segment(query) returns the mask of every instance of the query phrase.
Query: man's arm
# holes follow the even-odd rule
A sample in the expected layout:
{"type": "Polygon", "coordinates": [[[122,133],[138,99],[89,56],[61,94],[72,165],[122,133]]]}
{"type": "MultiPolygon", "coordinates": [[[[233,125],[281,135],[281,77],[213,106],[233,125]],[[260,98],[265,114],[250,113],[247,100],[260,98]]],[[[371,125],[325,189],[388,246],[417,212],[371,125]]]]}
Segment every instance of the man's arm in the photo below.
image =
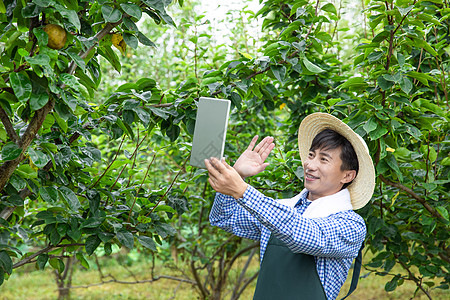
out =
{"type": "Polygon", "coordinates": [[[281,240],[295,253],[303,253],[316,256],[340,258],[349,257],[353,258],[357,256],[358,251],[366,234],[366,228],[363,219],[352,211],[338,213],[326,218],[322,218],[308,219],[299,214],[295,208],[289,207],[279,203],[271,198],[265,196],[249,185],[243,195],[244,196],[236,201],[281,240]]]}
{"type": "Polygon", "coordinates": [[[220,193],[216,193],[215,199],[210,214],[210,222],[212,226],[217,226],[228,232],[232,233],[238,236],[255,240],[259,240],[261,232],[261,225],[257,219],[252,216],[252,215],[236,202],[235,198],[220,193]]]}

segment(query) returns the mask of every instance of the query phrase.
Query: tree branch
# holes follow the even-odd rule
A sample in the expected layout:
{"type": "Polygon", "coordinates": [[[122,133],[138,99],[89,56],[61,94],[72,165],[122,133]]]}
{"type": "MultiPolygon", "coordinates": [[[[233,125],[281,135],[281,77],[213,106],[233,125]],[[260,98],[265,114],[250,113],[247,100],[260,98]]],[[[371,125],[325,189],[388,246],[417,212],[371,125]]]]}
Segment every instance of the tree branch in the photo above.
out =
{"type": "Polygon", "coordinates": [[[430,212],[432,215],[440,220],[445,223],[447,223],[447,220],[436,210],[426,202],[426,200],[421,197],[411,189],[399,183],[392,182],[381,175],[379,175],[380,180],[384,182],[385,184],[398,188],[403,191],[405,192],[415,199],[424,206],[426,210],[430,212]]]}
{"type": "Polygon", "coordinates": [[[22,149],[22,153],[15,159],[10,161],[6,161],[0,168],[0,190],[3,190],[10,177],[17,167],[20,162],[24,159],[24,153],[34,139],[38,131],[41,127],[47,115],[53,108],[55,103],[55,99],[50,99],[44,107],[36,111],[25,132],[22,136],[18,142],[18,146],[22,149]]]}
{"type": "Polygon", "coordinates": [[[17,143],[19,139],[19,138],[16,132],[15,131],[13,126],[7,114],[1,106],[0,107],[0,120],[1,120],[10,139],[15,143],[17,143]]]}
{"type": "Polygon", "coordinates": [[[33,259],[42,254],[45,253],[52,251],[53,249],[60,248],[68,247],[73,246],[85,246],[85,244],[77,243],[73,243],[75,244],[66,244],[54,246],[50,245],[29,256],[13,265],[13,269],[17,268],[26,264],[34,262],[33,261],[33,259]]]}

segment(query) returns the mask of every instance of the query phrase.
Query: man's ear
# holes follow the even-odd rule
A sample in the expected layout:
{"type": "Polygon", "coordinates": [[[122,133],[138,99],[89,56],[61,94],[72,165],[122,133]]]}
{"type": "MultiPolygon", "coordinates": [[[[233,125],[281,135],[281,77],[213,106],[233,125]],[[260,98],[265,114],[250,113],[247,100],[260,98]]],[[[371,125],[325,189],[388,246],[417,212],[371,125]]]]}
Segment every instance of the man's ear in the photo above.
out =
{"type": "Polygon", "coordinates": [[[342,184],[348,183],[352,181],[353,181],[356,176],[356,170],[347,170],[345,171],[344,172],[344,176],[342,180],[341,181],[342,184]]]}

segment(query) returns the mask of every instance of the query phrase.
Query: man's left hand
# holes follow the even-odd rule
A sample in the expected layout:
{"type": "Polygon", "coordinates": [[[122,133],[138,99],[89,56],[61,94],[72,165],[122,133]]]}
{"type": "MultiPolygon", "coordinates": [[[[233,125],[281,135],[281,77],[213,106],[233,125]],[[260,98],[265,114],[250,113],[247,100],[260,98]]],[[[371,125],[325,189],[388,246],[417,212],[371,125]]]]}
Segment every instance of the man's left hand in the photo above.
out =
{"type": "Polygon", "coordinates": [[[205,164],[207,169],[209,173],[209,177],[208,181],[213,189],[216,191],[226,195],[229,195],[237,199],[241,198],[248,186],[234,168],[228,165],[224,160],[220,161],[216,158],[212,158],[209,160],[205,160],[205,164]]]}

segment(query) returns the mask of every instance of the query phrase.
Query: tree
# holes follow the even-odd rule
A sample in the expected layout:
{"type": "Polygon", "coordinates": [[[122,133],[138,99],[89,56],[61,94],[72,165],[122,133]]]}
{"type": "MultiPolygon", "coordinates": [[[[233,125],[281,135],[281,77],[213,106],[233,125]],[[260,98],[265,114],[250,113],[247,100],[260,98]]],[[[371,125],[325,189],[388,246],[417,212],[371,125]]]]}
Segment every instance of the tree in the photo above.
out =
{"type": "MultiPolygon", "coordinates": [[[[48,262],[61,273],[66,269],[62,257],[67,253],[84,262],[83,252],[91,255],[102,242],[106,253],[110,253],[112,244],[116,243],[133,249],[135,237],[143,247],[156,250],[153,234],[172,233],[173,229],[167,223],[167,219],[159,216],[163,206],[157,207],[158,199],[148,200],[142,185],[146,178],[137,183],[130,174],[119,183],[120,175],[110,176],[111,169],[124,164],[116,162],[119,152],[110,158],[110,164],[100,171],[94,167],[101,161],[101,153],[92,143],[92,133],[103,132],[115,140],[121,137],[121,144],[128,137],[135,139],[135,132],[140,132],[145,137],[137,136],[138,143],[128,162],[135,158],[139,147],[154,127],[169,118],[169,114],[161,110],[161,93],[152,79],[143,78],[131,87],[123,87],[122,91],[112,96],[107,104],[100,106],[89,104],[101,82],[100,55],[120,71],[121,65],[119,58],[112,48],[138,47],[138,43],[148,46],[154,45],[137,27],[136,23],[145,12],[157,23],[175,25],[165,8],[172,1],[120,1],[120,3],[104,1],[69,1],[36,0],[32,1],[2,1],[0,6],[2,26],[1,45],[2,57],[1,72],[0,116],[2,123],[0,131],[2,157],[0,163],[1,218],[0,283],[16,268],[28,263],[35,263],[41,270],[48,262]],[[17,247],[28,241],[43,245],[42,249],[23,254],[17,247]],[[141,197],[146,200],[141,205],[147,208],[136,210],[135,205],[141,197]],[[11,257],[20,258],[14,264],[11,257]]],[[[174,131],[169,131],[170,136],[176,139],[176,127],[174,131]]]]}

